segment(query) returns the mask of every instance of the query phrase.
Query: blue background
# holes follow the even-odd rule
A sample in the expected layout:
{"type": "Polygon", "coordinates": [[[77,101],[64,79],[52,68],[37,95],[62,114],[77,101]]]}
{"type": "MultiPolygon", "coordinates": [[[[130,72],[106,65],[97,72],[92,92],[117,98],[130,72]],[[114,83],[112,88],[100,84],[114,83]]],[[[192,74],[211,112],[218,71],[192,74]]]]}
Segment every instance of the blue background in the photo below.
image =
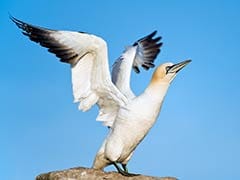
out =
{"type": "MultiPolygon", "coordinates": [[[[91,167],[94,157],[107,133],[107,129],[95,120],[98,112],[96,107],[85,113],[78,111],[77,104],[73,104],[70,69],[68,65],[59,63],[56,57],[43,48],[24,37],[17,28],[9,19],[8,12],[20,19],[33,24],[54,29],[85,31],[101,36],[108,42],[110,65],[120,55],[124,48],[139,38],[155,30],[163,37],[164,46],[156,61],[157,65],[167,61],[177,62],[190,58],[194,61],[180,72],[172,84],[167,95],[158,121],[145,139],[139,146],[129,164],[129,168],[131,172],[155,176],[174,176],[184,180],[216,179],[220,180],[233,179],[240,179],[240,120],[239,115],[240,85],[240,22],[240,5],[238,0],[221,1],[209,0],[196,1],[182,0],[115,1],[73,0],[66,1],[52,0],[33,1],[25,0],[18,1],[4,0],[0,3],[0,26],[1,38],[0,94],[1,98],[0,113],[0,179],[11,180],[30,180],[40,173],[80,166],[91,167]]],[[[136,75],[132,75],[132,88],[136,94],[140,94],[147,85],[153,70],[136,75]]],[[[110,166],[107,171],[115,169],[110,166]]]]}

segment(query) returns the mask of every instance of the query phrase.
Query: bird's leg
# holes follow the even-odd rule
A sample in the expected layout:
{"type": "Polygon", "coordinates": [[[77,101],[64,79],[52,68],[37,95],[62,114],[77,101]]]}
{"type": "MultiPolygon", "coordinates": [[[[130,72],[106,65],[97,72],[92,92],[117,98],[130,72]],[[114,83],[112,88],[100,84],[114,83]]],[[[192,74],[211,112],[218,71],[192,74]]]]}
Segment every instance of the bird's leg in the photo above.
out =
{"type": "Polygon", "coordinates": [[[128,176],[129,177],[133,176],[137,176],[140,174],[136,174],[130,173],[126,171],[127,169],[126,168],[126,164],[125,167],[122,167],[126,169],[123,170],[118,166],[116,162],[113,162],[113,164],[119,173],[123,175],[124,176],[128,176]]]}
{"type": "Polygon", "coordinates": [[[127,172],[128,172],[127,164],[121,164],[124,171],[127,172]]]}

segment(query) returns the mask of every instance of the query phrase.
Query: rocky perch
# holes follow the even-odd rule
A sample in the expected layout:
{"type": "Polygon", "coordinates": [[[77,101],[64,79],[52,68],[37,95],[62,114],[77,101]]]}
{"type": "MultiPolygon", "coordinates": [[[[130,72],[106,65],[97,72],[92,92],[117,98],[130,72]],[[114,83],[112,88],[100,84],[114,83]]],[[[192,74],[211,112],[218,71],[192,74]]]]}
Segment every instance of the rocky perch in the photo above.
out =
{"type": "Polygon", "coordinates": [[[177,180],[176,178],[172,177],[155,177],[142,175],[130,177],[126,177],[116,172],[104,172],[100,170],[97,170],[88,168],[80,167],[76,167],[78,168],[73,168],[65,170],[57,171],[50,172],[41,174],[36,177],[36,180],[177,180]]]}

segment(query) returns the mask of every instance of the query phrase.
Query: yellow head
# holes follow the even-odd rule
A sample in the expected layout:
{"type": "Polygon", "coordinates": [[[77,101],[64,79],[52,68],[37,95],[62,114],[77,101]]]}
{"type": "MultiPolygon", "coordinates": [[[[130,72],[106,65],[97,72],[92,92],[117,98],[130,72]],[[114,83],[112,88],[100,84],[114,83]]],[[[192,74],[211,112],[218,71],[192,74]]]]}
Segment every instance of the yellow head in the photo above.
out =
{"type": "Polygon", "coordinates": [[[151,84],[166,83],[171,83],[171,82],[179,71],[189,63],[191,62],[191,60],[187,60],[176,64],[170,63],[165,63],[157,67],[152,77],[151,84]]]}

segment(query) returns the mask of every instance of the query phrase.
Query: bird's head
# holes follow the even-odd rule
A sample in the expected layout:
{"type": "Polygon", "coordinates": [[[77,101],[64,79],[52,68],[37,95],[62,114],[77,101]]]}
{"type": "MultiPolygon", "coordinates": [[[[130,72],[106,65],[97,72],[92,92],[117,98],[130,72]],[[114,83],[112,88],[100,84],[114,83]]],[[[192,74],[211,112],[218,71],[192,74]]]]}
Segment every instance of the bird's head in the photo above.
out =
{"type": "Polygon", "coordinates": [[[152,77],[151,83],[155,84],[156,83],[171,83],[171,82],[175,77],[178,72],[184,67],[192,61],[190,60],[186,60],[184,61],[176,64],[170,63],[166,63],[162,64],[156,68],[156,69],[152,77]]]}

